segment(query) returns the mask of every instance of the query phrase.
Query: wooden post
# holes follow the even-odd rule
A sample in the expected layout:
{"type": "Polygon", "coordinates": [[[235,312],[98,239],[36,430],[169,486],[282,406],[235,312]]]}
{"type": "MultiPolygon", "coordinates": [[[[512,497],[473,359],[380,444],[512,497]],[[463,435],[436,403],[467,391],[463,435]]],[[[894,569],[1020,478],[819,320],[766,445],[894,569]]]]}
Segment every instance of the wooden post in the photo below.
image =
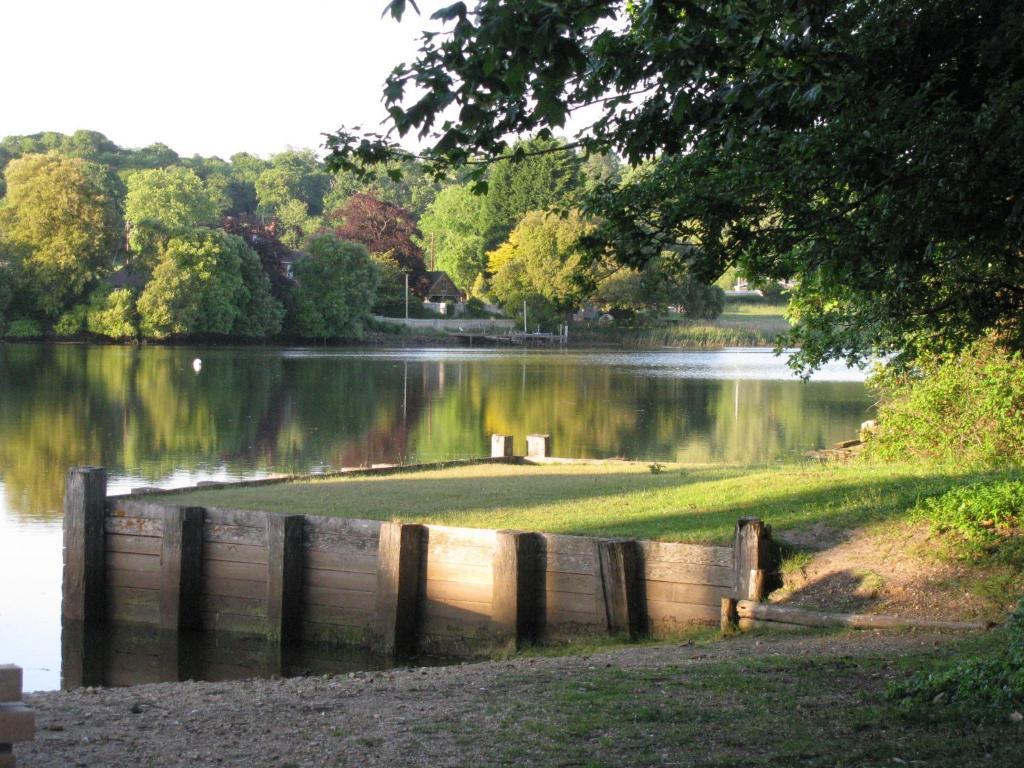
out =
{"type": "Polygon", "coordinates": [[[0,768],[14,768],[15,762],[12,745],[17,742],[32,741],[35,734],[35,712],[23,703],[22,690],[22,668],[12,665],[1,665],[0,670],[0,768]]]}
{"type": "Polygon", "coordinates": [[[734,540],[735,593],[737,598],[759,601],[765,598],[764,574],[751,572],[763,571],[767,558],[767,527],[761,519],[744,517],[737,520],[734,540]]]}
{"type": "Polygon", "coordinates": [[[201,589],[203,530],[205,511],[202,507],[166,507],[162,522],[161,559],[160,628],[172,632],[199,629],[201,622],[201,589]]]}
{"type": "Polygon", "coordinates": [[[598,556],[608,629],[609,633],[615,635],[626,635],[633,641],[646,633],[646,622],[637,542],[633,540],[598,540],[598,556]]]}
{"type": "Polygon", "coordinates": [[[384,653],[393,656],[405,656],[414,652],[417,640],[421,561],[425,556],[424,527],[420,525],[386,522],[381,524],[379,536],[376,609],[376,624],[384,653]]]}
{"type": "Polygon", "coordinates": [[[500,636],[509,638],[516,648],[538,639],[541,622],[539,592],[544,589],[543,573],[538,573],[539,538],[537,534],[511,531],[497,531],[492,568],[492,623],[500,636]]]}
{"type": "Polygon", "coordinates": [[[85,624],[79,621],[72,621],[64,619],[62,623],[61,640],[61,689],[66,691],[78,688],[103,685],[104,649],[103,635],[105,628],[98,624],[85,624]]]}
{"type": "Polygon", "coordinates": [[[267,514],[268,567],[268,594],[267,607],[268,637],[272,642],[288,644],[297,642],[300,637],[302,594],[302,577],[304,553],[303,540],[304,517],[300,515],[267,514]]]}
{"type": "Polygon", "coordinates": [[[737,600],[733,597],[721,597],[721,611],[720,628],[723,633],[733,632],[738,628],[739,620],[737,609],[737,600]]]}
{"type": "Polygon", "coordinates": [[[551,457],[551,438],[549,434],[532,434],[527,436],[527,456],[530,458],[546,458],[551,457]]]}
{"type": "Polygon", "coordinates": [[[505,458],[514,456],[514,443],[513,436],[507,435],[492,434],[491,439],[491,458],[505,458]]]}
{"type": "Polygon", "coordinates": [[[68,472],[64,501],[63,540],[64,556],[62,614],[65,619],[93,623],[102,622],[105,618],[105,537],[104,526],[106,491],[106,471],[98,467],[75,467],[68,472]]]}

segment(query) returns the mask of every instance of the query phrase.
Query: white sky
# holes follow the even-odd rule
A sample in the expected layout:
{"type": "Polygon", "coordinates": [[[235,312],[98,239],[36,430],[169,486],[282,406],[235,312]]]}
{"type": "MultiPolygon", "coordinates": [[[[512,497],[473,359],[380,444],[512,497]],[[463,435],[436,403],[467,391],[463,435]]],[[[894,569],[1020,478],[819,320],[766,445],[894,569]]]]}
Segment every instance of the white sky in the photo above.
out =
{"type": "Polygon", "coordinates": [[[4,0],[0,69],[5,75],[0,110],[0,137],[51,130],[69,133],[81,128],[99,131],[121,146],[138,147],[161,141],[185,157],[195,153],[228,157],[239,150],[265,155],[291,147],[320,147],[323,134],[344,125],[376,130],[385,113],[381,101],[382,82],[396,63],[414,59],[420,31],[439,2],[419,2],[423,17],[409,11],[401,24],[381,15],[386,0],[102,0],[4,0]]]}

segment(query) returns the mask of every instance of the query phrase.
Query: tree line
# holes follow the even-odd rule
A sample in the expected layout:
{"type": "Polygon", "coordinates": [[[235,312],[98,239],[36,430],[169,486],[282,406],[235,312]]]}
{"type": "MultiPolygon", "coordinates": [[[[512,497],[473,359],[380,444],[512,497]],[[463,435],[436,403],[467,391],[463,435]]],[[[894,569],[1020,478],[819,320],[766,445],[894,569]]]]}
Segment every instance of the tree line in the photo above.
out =
{"type": "Polygon", "coordinates": [[[0,333],[10,337],[75,336],[84,333],[118,339],[192,336],[352,338],[362,335],[373,313],[392,315],[404,312],[406,276],[413,296],[424,297],[430,286],[428,269],[446,271],[477,307],[486,302],[528,311],[534,320],[552,322],[588,302],[619,315],[660,312],[670,305],[685,306],[692,315],[712,316],[721,310],[721,291],[688,279],[680,280],[654,262],[638,270],[622,266],[610,257],[598,263],[583,260],[581,243],[598,225],[577,208],[580,197],[600,185],[627,180],[638,170],[624,170],[615,154],[579,155],[552,139],[525,140],[488,169],[484,193],[462,172],[439,178],[414,158],[397,159],[377,174],[329,170],[313,150],[288,150],[265,159],[243,152],[229,157],[182,157],[162,143],[138,149],[121,148],[96,131],[9,136],[0,142],[0,333]]]}

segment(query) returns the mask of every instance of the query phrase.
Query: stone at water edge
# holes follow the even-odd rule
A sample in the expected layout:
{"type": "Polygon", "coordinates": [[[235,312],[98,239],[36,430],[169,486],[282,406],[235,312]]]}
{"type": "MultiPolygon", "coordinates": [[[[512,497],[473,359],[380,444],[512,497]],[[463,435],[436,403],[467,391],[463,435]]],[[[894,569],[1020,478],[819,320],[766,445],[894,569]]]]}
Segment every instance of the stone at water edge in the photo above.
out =
{"type": "Polygon", "coordinates": [[[1010,714],[1009,718],[1011,722],[1018,723],[1024,721],[1024,714],[1018,711],[1015,711],[1010,714]]]}

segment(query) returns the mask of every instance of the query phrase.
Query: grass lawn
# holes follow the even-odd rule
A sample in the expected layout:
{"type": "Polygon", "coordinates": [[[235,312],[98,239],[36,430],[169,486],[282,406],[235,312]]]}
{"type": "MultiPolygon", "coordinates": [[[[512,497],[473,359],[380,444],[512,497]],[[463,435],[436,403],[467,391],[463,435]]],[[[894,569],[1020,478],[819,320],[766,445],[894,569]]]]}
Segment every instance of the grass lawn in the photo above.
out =
{"type": "Polygon", "coordinates": [[[1006,721],[1007,713],[996,714],[988,724],[976,723],[936,705],[928,713],[905,716],[884,694],[886,684],[919,669],[935,668],[945,658],[961,658],[1006,640],[996,633],[934,650],[918,650],[830,656],[760,655],[756,652],[741,660],[707,662],[657,668],[608,668],[602,663],[538,685],[534,695],[522,695],[494,706],[502,734],[500,754],[489,756],[496,765],[585,766],[650,765],[725,766],[876,766],[890,765],[969,766],[1017,766],[1024,726],[1006,721]]]}
{"type": "Polygon", "coordinates": [[[843,529],[904,519],[919,497],[941,493],[958,483],[978,479],[984,476],[935,467],[888,465],[803,463],[764,467],[660,465],[656,474],[644,463],[609,462],[583,465],[481,465],[380,476],[348,477],[233,489],[203,489],[160,497],[161,502],[248,509],[297,514],[313,514],[487,528],[507,528],[556,533],[613,536],[701,543],[730,543],[736,518],[755,515],[769,522],[784,539],[786,531],[820,525],[843,529]]]}

